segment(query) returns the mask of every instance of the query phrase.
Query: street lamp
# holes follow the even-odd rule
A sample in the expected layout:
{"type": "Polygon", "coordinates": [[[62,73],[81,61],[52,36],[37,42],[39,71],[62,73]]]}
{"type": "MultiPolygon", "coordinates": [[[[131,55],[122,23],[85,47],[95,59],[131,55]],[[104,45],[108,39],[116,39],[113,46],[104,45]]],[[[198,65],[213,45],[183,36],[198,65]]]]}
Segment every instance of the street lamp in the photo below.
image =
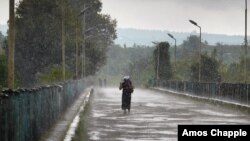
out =
{"type": "Polygon", "coordinates": [[[168,36],[173,39],[174,39],[175,43],[175,49],[174,53],[175,67],[175,72],[176,70],[176,38],[174,38],[174,36],[169,33],[168,32],[168,36]]]}
{"type": "Polygon", "coordinates": [[[245,0],[245,72],[244,73],[245,77],[244,75],[245,82],[246,84],[247,78],[247,48],[248,44],[247,39],[247,0],[245,0]]]}
{"type": "Polygon", "coordinates": [[[75,65],[75,79],[78,79],[78,31],[77,24],[78,26],[77,22],[78,23],[76,19],[76,25],[75,23],[76,29],[75,30],[76,40],[75,38],[76,44],[76,51],[75,49],[76,53],[76,59],[75,62],[76,60],[75,65]]]}
{"type": "MultiPolygon", "coordinates": [[[[75,74],[76,78],[78,78],[78,59],[79,61],[78,56],[78,38],[77,34],[78,36],[77,22],[76,23],[76,32],[75,30],[76,34],[76,59],[75,74]]],[[[83,18],[84,20],[83,21],[84,23],[83,23],[85,27],[85,15],[84,16],[85,12],[91,7],[85,7],[85,6],[84,4],[84,9],[80,11],[80,14],[79,12],[78,16],[82,16],[83,14],[84,18],[83,18]]],[[[83,71],[83,62],[82,65],[81,69],[82,69],[81,73],[82,75],[81,74],[82,78],[85,71],[83,71]]],[[[85,60],[85,56],[84,59],[82,54],[81,57],[82,62],[85,60]]],[[[84,43],[83,43],[82,47],[82,51],[84,47],[84,51],[85,50],[84,43]]],[[[84,26],[83,33],[84,35],[85,33],[85,28],[84,26]]],[[[84,57],[85,55],[85,51],[84,52],[84,57]]],[[[84,67],[85,69],[85,66],[84,67]]]]}
{"type": "Polygon", "coordinates": [[[81,54],[82,58],[81,57],[82,61],[81,72],[82,72],[81,75],[82,78],[85,78],[86,68],[86,60],[85,62],[86,55],[85,50],[86,52],[85,47],[85,30],[86,26],[85,28],[86,24],[86,20],[85,13],[90,7],[85,7],[85,6],[84,4],[84,8],[80,13],[80,15],[83,15],[83,33],[82,37],[83,36],[82,51],[82,56],[81,54]]]}
{"type": "Polygon", "coordinates": [[[199,27],[200,31],[200,43],[199,56],[199,81],[200,83],[201,73],[201,26],[198,25],[195,21],[191,20],[189,20],[189,22],[198,27],[199,27]]]}

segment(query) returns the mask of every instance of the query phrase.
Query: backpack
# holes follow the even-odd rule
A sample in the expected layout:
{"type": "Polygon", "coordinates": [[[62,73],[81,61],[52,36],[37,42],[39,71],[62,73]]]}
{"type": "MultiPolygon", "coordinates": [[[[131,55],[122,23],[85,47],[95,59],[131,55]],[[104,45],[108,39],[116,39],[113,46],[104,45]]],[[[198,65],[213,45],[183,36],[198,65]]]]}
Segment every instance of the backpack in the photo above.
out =
{"type": "Polygon", "coordinates": [[[124,85],[125,89],[129,90],[128,91],[128,92],[133,93],[134,89],[132,85],[132,82],[128,79],[124,81],[124,85]]]}

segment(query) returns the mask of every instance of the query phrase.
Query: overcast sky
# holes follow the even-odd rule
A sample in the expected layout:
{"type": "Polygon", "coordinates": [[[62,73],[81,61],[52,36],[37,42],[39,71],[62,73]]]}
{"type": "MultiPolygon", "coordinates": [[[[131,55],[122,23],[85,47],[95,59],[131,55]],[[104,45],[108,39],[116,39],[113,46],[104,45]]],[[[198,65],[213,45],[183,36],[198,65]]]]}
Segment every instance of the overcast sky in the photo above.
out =
{"type": "MultiPolygon", "coordinates": [[[[102,0],[103,4],[103,13],[109,13],[112,17],[117,19],[118,23],[118,27],[125,28],[129,28],[152,29],[156,29],[173,31],[184,32],[190,32],[197,29],[187,21],[191,19],[195,21],[202,27],[202,31],[208,33],[231,34],[244,35],[244,18],[245,0],[102,0]]],[[[250,12],[248,18],[250,19],[250,12]]]]}
{"type": "MultiPolygon", "coordinates": [[[[165,30],[181,32],[190,32],[196,30],[198,31],[197,28],[190,24],[187,20],[191,19],[197,22],[202,28],[202,32],[211,33],[223,34],[238,35],[244,35],[244,18],[245,0],[101,0],[103,3],[103,13],[110,14],[113,18],[117,19],[119,28],[129,28],[150,29],[165,30]]],[[[9,0],[0,0],[0,24],[6,24],[8,19],[8,6],[9,0]]],[[[250,0],[248,6],[250,12],[250,0]]],[[[248,31],[250,34],[250,25],[248,31]]]]}

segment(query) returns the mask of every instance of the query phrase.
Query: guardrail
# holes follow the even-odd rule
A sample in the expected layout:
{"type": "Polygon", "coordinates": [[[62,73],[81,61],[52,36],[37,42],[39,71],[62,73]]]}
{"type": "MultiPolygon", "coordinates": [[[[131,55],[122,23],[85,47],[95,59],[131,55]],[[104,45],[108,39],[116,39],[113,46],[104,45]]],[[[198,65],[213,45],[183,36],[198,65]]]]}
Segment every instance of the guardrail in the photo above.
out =
{"type": "Polygon", "coordinates": [[[48,129],[52,127],[54,123],[58,120],[63,113],[74,101],[83,91],[85,87],[85,84],[83,80],[76,80],[62,83],[55,85],[41,87],[33,89],[20,89],[13,91],[9,90],[3,91],[0,95],[0,141],[38,141],[41,137],[48,129]]]}
{"type": "Polygon", "coordinates": [[[250,84],[240,83],[235,84],[229,83],[201,83],[197,82],[181,81],[177,81],[155,80],[151,80],[150,84],[154,87],[160,87],[179,92],[186,93],[192,95],[222,100],[246,105],[250,105],[250,84]]]}

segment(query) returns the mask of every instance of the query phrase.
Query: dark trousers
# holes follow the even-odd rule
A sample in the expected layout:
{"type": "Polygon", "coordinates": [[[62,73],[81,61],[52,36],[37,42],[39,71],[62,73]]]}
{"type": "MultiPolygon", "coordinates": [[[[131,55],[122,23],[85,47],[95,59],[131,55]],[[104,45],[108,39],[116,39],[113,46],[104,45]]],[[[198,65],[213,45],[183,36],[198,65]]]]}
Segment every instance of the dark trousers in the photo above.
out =
{"type": "Polygon", "coordinates": [[[130,110],[131,102],[131,93],[125,92],[123,92],[122,97],[122,110],[126,110],[126,109],[130,110]]]}

